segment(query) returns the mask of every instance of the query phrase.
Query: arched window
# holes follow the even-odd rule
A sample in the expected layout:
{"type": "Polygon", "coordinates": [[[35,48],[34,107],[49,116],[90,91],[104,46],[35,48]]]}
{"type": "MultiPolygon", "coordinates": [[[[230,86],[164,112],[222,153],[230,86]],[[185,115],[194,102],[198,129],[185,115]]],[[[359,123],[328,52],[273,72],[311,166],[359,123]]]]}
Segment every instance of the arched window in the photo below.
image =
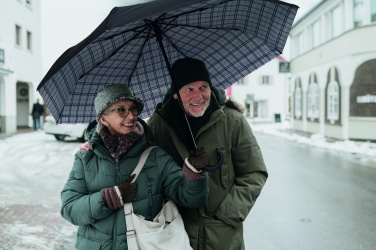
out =
{"type": "Polygon", "coordinates": [[[316,76],[315,74],[311,74],[309,80],[309,82],[307,94],[307,118],[311,120],[312,121],[318,121],[319,117],[319,111],[320,107],[319,103],[320,99],[320,91],[316,76]]]}
{"type": "Polygon", "coordinates": [[[329,71],[328,73],[328,77],[326,91],[326,105],[327,103],[326,112],[326,120],[331,124],[340,124],[340,87],[338,77],[338,73],[336,69],[337,68],[332,67],[329,71]]]}
{"type": "Polygon", "coordinates": [[[354,23],[354,27],[359,27],[363,25],[364,11],[364,5],[363,0],[353,0],[353,11],[354,23]]]}
{"type": "Polygon", "coordinates": [[[333,122],[339,119],[339,86],[337,82],[333,81],[328,84],[327,96],[328,102],[327,111],[328,109],[328,121],[329,119],[332,124],[333,122]]]}
{"type": "Polygon", "coordinates": [[[376,22],[376,0],[371,0],[371,6],[370,6],[371,11],[370,15],[371,13],[371,22],[376,22]]]}
{"type": "Polygon", "coordinates": [[[300,78],[297,78],[295,82],[294,97],[294,115],[296,119],[301,119],[302,117],[302,91],[301,82],[300,78]]]}
{"type": "Polygon", "coordinates": [[[375,70],[376,66],[376,59],[372,59],[364,62],[356,69],[353,81],[350,87],[350,108],[349,113],[351,117],[358,117],[369,118],[369,117],[376,118],[376,74],[375,70]]]}

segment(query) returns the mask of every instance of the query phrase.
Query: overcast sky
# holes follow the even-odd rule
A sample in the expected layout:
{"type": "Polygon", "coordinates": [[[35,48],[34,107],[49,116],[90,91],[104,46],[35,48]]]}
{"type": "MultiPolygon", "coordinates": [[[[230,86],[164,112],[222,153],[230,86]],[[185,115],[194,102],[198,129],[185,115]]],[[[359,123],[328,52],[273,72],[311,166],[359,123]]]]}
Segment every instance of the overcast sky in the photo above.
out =
{"type": "MultiPolygon", "coordinates": [[[[107,16],[113,7],[135,4],[141,2],[145,2],[148,0],[67,0],[63,1],[57,0],[41,0],[41,14],[42,24],[41,28],[42,32],[42,71],[44,76],[56,60],[64,51],[78,43],[89,35],[107,16]]],[[[297,20],[321,0],[284,0],[287,2],[298,5],[299,9],[295,21],[297,20]]],[[[290,59],[290,45],[288,41],[283,54],[286,59],[290,59]]]]}
{"type": "Polygon", "coordinates": [[[112,8],[119,6],[131,5],[148,1],[146,0],[66,0],[62,1],[58,0],[41,0],[41,19],[42,23],[41,27],[42,53],[42,71],[44,75],[60,55],[69,48],[77,44],[89,35],[108,15],[112,8]]]}

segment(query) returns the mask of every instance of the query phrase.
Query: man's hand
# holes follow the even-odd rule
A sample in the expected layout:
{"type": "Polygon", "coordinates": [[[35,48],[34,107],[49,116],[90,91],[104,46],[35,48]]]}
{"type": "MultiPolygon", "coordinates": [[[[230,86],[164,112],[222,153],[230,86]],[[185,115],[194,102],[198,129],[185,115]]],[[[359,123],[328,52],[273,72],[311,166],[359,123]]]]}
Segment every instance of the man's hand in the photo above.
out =
{"type": "Polygon", "coordinates": [[[208,163],[208,158],[206,153],[203,147],[201,147],[195,150],[191,150],[189,151],[188,162],[198,170],[202,170],[208,163]]]}

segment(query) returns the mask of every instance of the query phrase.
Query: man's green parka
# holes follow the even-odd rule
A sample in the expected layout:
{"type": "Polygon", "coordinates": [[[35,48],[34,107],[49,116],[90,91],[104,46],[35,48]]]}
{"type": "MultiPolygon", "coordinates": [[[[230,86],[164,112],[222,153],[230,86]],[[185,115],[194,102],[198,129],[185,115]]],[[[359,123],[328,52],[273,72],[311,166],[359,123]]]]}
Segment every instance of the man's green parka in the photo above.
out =
{"type": "MultiPolygon", "coordinates": [[[[267,170],[258,144],[247,121],[241,112],[223,104],[211,114],[208,122],[199,129],[195,137],[197,147],[204,147],[209,157],[209,165],[217,164],[217,150],[221,151],[224,157],[222,166],[219,170],[209,173],[209,198],[207,203],[199,209],[180,208],[181,213],[190,239],[191,246],[197,250],[209,249],[214,250],[237,250],[244,249],[243,232],[243,223],[260,193],[267,179],[267,170]]],[[[164,103],[158,105],[156,110],[148,121],[155,143],[167,151],[177,162],[181,162],[188,154],[187,150],[173,126],[180,126],[177,124],[173,125],[170,121],[172,115],[166,107],[169,101],[175,101],[167,96],[164,103]]],[[[217,102],[212,91],[212,100],[217,102]]]]}
{"type": "MultiPolygon", "coordinates": [[[[141,120],[140,121],[144,128],[145,134],[132,146],[117,164],[103,144],[99,135],[95,130],[96,121],[89,125],[86,135],[90,145],[91,150],[81,150],[76,153],[73,167],[70,173],[68,180],[61,193],[62,203],[61,213],[64,218],[78,227],[76,249],[94,250],[99,249],[104,250],[127,249],[126,226],[123,208],[114,211],[107,207],[100,190],[122,184],[131,174],[138,162],[141,154],[150,145],[147,124],[141,120]]],[[[152,150],[137,180],[137,192],[133,203],[134,213],[144,216],[148,220],[152,220],[159,212],[163,205],[165,199],[170,199],[180,206],[198,207],[206,202],[208,193],[207,186],[207,178],[191,181],[185,178],[181,167],[161,148],[157,147],[152,150]]]]}

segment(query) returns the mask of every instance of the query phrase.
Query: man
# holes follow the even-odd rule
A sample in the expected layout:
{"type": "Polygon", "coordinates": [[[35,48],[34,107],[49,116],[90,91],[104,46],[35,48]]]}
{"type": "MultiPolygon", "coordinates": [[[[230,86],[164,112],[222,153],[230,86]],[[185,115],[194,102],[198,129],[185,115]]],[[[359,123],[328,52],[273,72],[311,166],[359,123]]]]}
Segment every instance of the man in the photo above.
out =
{"type": "Polygon", "coordinates": [[[31,113],[33,120],[33,126],[35,131],[41,129],[41,117],[44,113],[45,111],[43,105],[39,103],[39,98],[38,100],[37,98],[36,103],[33,104],[33,107],[31,113]]]}
{"type": "MultiPolygon", "coordinates": [[[[224,102],[221,95],[211,84],[210,75],[203,61],[192,58],[184,58],[176,61],[172,66],[172,76],[181,97],[182,103],[198,148],[203,146],[208,156],[208,165],[214,165],[218,162],[217,151],[223,152],[223,163],[221,168],[209,174],[209,197],[206,205],[198,209],[180,208],[187,232],[190,238],[191,246],[195,249],[214,249],[235,250],[244,249],[243,228],[242,223],[246,218],[260,193],[267,179],[267,172],[259,146],[246,119],[234,103],[230,101],[224,102]]],[[[180,165],[192,148],[191,135],[187,128],[185,118],[177,100],[177,95],[172,85],[171,93],[167,93],[163,102],[157,105],[156,110],[148,121],[149,125],[154,137],[155,143],[164,148],[180,165]]]]}

